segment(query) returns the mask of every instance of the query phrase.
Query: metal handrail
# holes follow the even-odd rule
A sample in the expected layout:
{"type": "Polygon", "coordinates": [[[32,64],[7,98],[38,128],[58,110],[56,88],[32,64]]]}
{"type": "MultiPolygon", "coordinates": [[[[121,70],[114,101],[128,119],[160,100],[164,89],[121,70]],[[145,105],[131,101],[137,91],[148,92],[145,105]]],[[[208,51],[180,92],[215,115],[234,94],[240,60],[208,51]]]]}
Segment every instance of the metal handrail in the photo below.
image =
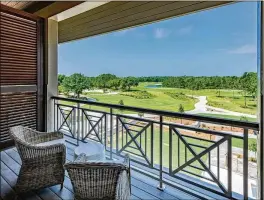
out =
{"type": "Polygon", "coordinates": [[[216,124],[227,125],[235,127],[248,128],[248,129],[259,130],[259,123],[255,122],[250,122],[242,121],[231,119],[227,119],[214,117],[204,116],[193,114],[189,114],[176,112],[159,110],[130,106],[114,104],[99,102],[95,102],[87,100],[82,100],[71,98],[60,97],[56,96],[52,96],[51,99],[58,100],[66,101],[76,103],[105,107],[115,109],[131,110],[132,111],[147,113],[157,115],[163,115],[161,116],[180,118],[195,120],[203,122],[215,123],[216,124]]]}

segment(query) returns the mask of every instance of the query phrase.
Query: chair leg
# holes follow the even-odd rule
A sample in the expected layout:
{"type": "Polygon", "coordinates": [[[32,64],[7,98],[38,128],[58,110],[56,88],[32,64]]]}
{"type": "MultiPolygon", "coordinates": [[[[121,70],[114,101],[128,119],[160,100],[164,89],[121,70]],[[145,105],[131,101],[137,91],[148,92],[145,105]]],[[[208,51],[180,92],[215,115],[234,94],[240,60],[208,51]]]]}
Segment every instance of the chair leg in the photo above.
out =
{"type": "Polygon", "coordinates": [[[60,189],[61,191],[63,188],[63,184],[62,182],[60,189]]]}

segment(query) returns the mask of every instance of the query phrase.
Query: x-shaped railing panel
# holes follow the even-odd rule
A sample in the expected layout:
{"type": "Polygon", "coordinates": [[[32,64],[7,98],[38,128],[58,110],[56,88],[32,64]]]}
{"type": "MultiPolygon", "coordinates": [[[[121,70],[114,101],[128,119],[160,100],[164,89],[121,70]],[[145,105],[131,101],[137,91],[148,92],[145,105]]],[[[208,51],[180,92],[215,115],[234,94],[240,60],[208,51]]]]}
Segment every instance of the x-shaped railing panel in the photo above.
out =
{"type": "Polygon", "coordinates": [[[82,111],[85,117],[89,123],[91,127],[91,128],[82,140],[84,141],[87,137],[88,138],[91,133],[94,132],[97,138],[100,143],[104,143],[103,142],[98,131],[96,130],[96,126],[97,128],[99,124],[103,119],[104,118],[106,117],[106,114],[102,114],[96,122],[94,124],[93,121],[92,122],[91,118],[83,109],[82,111]]]}
{"type": "Polygon", "coordinates": [[[130,137],[130,139],[119,151],[118,149],[118,154],[121,154],[121,152],[127,149],[133,143],[138,151],[139,151],[142,156],[148,164],[149,165],[151,166],[152,164],[150,163],[152,163],[143,149],[136,139],[146,130],[150,127],[150,125],[152,124],[148,123],[140,130],[135,134],[137,135],[133,135],[121,118],[117,116],[117,119],[115,120],[119,120],[121,124],[125,129],[130,137]]]}
{"type": "Polygon", "coordinates": [[[72,114],[72,113],[74,109],[75,108],[71,108],[71,109],[67,115],[64,111],[63,113],[63,109],[61,109],[61,108],[58,104],[58,109],[60,110],[61,116],[62,116],[64,121],[62,123],[58,129],[58,130],[62,130],[61,129],[64,125],[65,123],[66,125],[69,129],[70,132],[73,137],[74,137],[74,135],[72,131],[71,127],[68,123],[67,121],[72,114]]]}
{"type": "Polygon", "coordinates": [[[185,139],[181,134],[176,128],[171,126],[170,129],[174,130],[173,131],[179,138],[184,144],[185,146],[191,153],[194,157],[189,160],[183,164],[173,171],[172,172],[174,175],[184,169],[184,168],[189,166],[196,161],[200,162],[199,163],[204,169],[211,177],[214,182],[218,185],[225,194],[228,194],[228,192],[225,186],[220,182],[216,176],[207,166],[201,158],[205,155],[211,151],[215,148],[216,148],[223,143],[227,141],[228,137],[224,137],[218,141],[207,148],[203,150],[199,153],[196,153],[194,149],[192,147],[185,139]]]}

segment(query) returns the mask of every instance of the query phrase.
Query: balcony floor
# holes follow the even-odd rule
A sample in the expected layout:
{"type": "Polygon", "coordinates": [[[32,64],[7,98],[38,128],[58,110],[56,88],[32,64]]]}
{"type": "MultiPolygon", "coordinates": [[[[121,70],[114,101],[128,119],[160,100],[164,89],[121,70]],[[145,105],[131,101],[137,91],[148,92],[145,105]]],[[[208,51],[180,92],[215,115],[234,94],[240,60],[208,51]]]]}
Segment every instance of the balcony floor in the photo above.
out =
{"type": "MultiPolygon", "coordinates": [[[[142,175],[132,170],[132,177],[131,181],[132,185],[132,192],[131,199],[197,199],[197,197],[194,197],[179,190],[170,187],[166,187],[165,191],[161,191],[156,188],[157,182],[150,178],[142,175]]],[[[19,171],[20,170],[21,160],[16,148],[12,148],[1,152],[1,199],[5,200],[14,199],[17,197],[16,193],[14,189],[19,171]]],[[[43,200],[55,200],[63,199],[68,200],[73,199],[73,191],[71,183],[69,178],[66,173],[64,185],[64,189],[60,190],[60,185],[51,187],[37,191],[33,191],[26,194],[18,197],[18,199],[43,200]]],[[[67,161],[73,161],[73,150],[74,146],[68,143],[67,144],[67,161]]]]}

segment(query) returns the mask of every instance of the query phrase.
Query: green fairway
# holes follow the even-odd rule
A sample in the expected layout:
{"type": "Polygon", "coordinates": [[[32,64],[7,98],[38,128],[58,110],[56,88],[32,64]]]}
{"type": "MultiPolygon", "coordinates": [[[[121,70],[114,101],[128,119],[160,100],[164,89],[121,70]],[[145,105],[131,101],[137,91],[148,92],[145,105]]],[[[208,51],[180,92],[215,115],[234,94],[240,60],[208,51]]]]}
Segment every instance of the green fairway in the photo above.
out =
{"type": "Polygon", "coordinates": [[[123,100],[125,105],[140,107],[155,109],[159,110],[178,111],[180,103],[184,106],[184,110],[186,111],[194,109],[194,104],[198,101],[195,99],[187,98],[193,96],[207,96],[208,104],[215,107],[222,108],[233,111],[250,114],[256,114],[257,106],[256,100],[251,97],[247,97],[247,107],[245,107],[244,102],[244,98],[240,90],[221,90],[220,97],[216,95],[218,90],[214,89],[194,90],[185,89],[177,88],[167,88],[163,87],[157,88],[146,88],[147,85],[157,84],[158,83],[144,82],[139,84],[139,86],[132,88],[135,91],[146,91],[155,97],[147,99],[140,99],[133,97],[120,95],[120,94],[115,95],[99,94],[89,94],[89,97],[96,98],[100,102],[104,102],[116,104],[121,100],[123,100]],[[188,95],[185,99],[174,98],[167,93],[177,94],[181,94],[188,95]]]}
{"type": "MultiPolygon", "coordinates": [[[[194,109],[194,105],[198,100],[191,96],[207,96],[208,104],[215,107],[222,108],[229,110],[249,114],[256,114],[257,108],[257,104],[256,100],[251,97],[246,98],[247,102],[247,106],[245,108],[244,98],[242,93],[238,90],[221,90],[219,95],[219,90],[214,89],[194,90],[185,89],[177,88],[167,88],[163,87],[153,88],[148,88],[145,86],[156,84],[158,83],[145,82],[141,82],[137,87],[132,87],[130,91],[113,91],[119,94],[112,94],[96,92],[88,92],[82,95],[91,98],[95,98],[99,102],[109,103],[114,104],[118,104],[122,99],[124,105],[138,107],[178,112],[180,104],[184,107],[184,111],[188,111],[194,109]]],[[[96,109],[105,111],[109,111],[109,108],[98,107],[85,105],[84,107],[96,109]]],[[[236,119],[235,117],[222,115],[221,117],[227,117],[231,119],[236,119]]],[[[122,111],[125,113],[131,113],[131,111],[122,111]]],[[[249,121],[253,121],[253,119],[249,119],[249,121]]]]}
{"type": "MultiPolygon", "coordinates": [[[[179,105],[182,104],[184,108],[185,111],[194,109],[194,105],[197,101],[197,100],[190,97],[184,95],[184,97],[179,99],[173,97],[167,94],[166,94],[161,90],[156,90],[145,88],[140,85],[139,87],[133,88],[133,90],[139,90],[145,91],[147,90],[150,95],[150,98],[140,98],[136,97],[135,92],[136,91],[127,92],[118,94],[104,94],[92,95],[94,94],[89,95],[89,97],[97,99],[98,102],[102,102],[114,104],[119,104],[120,100],[124,101],[124,105],[137,107],[153,109],[160,110],[165,110],[177,112],[179,108],[179,105]],[[124,95],[129,95],[130,92],[132,96],[126,96],[124,95]]],[[[124,111],[124,113],[131,113],[131,111],[124,111]]],[[[108,109],[102,109],[105,110],[110,110],[108,109]]]]}
{"type": "Polygon", "coordinates": [[[241,95],[234,98],[229,96],[215,97],[217,96],[208,96],[208,105],[215,107],[222,108],[233,111],[255,115],[257,110],[257,101],[251,97],[247,97],[247,106],[245,107],[244,97],[242,97],[241,95]]]}

